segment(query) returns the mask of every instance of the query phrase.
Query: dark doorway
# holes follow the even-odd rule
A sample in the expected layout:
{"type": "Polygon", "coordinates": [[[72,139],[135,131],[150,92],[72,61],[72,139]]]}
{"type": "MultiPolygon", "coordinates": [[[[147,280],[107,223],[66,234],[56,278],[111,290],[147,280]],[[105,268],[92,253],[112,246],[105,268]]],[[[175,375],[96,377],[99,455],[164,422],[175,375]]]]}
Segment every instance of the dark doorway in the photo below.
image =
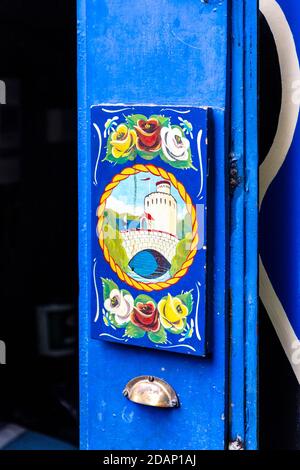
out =
{"type": "MultiPolygon", "coordinates": [[[[262,303],[260,303],[260,327],[259,332],[260,338],[259,365],[260,369],[259,378],[259,392],[260,400],[259,423],[260,449],[300,449],[300,396],[298,383],[266,311],[262,303]]],[[[281,77],[278,57],[275,42],[270,29],[262,14],[260,20],[259,62],[260,68],[260,87],[259,91],[260,103],[260,124],[259,128],[260,142],[260,164],[264,160],[273,142],[277,128],[281,104],[281,77]]],[[[265,236],[261,232],[260,237],[265,236]]]]}
{"type": "Polygon", "coordinates": [[[7,423],[16,423],[25,428],[77,445],[78,424],[77,365],[77,298],[78,292],[77,269],[77,169],[76,104],[76,0],[29,1],[15,0],[1,0],[0,5],[0,78],[6,89],[5,104],[0,104],[0,217],[1,221],[0,240],[1,265],[0,272],[0,339],[6,343],[6,365],[0,366],[1,384],[0,422],[3,426],[7,423]]]}

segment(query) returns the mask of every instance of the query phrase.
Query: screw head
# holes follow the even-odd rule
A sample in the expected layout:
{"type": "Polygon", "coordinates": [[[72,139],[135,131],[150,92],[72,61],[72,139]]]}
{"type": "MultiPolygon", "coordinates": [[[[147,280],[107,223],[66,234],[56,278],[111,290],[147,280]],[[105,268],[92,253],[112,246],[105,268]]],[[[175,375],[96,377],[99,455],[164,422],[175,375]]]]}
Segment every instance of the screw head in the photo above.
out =
{"type": "Polygon", "coordinates": [[[179,405],[179,403],[177,399],[172,399],[171,402],[172,407],[178,407],[179,405]]]}
{"type": "Polygon", "coordinates": [[[229,445],[229,450],[244,450],[243,442],[241,438],[239,437],[237,437],[236,440],[230,442],[229,445]]]}

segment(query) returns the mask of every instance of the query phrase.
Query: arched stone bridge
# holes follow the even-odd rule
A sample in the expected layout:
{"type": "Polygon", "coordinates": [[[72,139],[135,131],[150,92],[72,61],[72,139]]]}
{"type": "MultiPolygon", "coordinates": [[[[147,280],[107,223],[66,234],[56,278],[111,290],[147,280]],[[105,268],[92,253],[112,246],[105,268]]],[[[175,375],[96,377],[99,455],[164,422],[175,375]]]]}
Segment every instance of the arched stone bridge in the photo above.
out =
{"type": "Polygon", "coordinates": [[[173,258],[176,252],[176,247],[178,243],[178,239],[174,236],[164,232],[153,230],[146,230],[132,229],[134,230],[121,231],[122,236],[123,240],[123,245],[130,260],[138,253],[144,250],[154,250],[158,252],[164,256],[168,261],[171,264],[173,258]]]}

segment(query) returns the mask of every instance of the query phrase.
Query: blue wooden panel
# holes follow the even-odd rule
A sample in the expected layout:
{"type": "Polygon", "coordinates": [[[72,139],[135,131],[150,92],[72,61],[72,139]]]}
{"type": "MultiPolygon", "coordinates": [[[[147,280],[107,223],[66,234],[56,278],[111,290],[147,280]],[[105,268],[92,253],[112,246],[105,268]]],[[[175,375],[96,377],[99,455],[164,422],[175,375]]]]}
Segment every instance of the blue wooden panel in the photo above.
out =
{"type": "Polygon", "coordinates": [[[267,2],[263,0],[261,4],[261,10],[268,23],[276,45],[281,77],[282,96],[280,114],[275,136],[267,155],[263,155],[264,160],[260,166],[260,255],[261,259],[260,272],[260,295],[290,362],[300,384],[300,321],[299,310],[300,306],[299,283],[300,256],[299,243],[300,220],[299,185],[300,168],[299,159],[300,131],[299,106],[300,102],[299,60],[300,46],[299,2],[295,0],[280,0],[267,2]]]}
{"type": "Polygon", "coordinates": [[[229,403],[230,408],[229,441],[241,440],[245,449],[257,449],[257,281],[257,203],[258,193],[257,174],[258,160],[257,137],[257,2],[252,0],[232,0],[232,10],[231,25],[233,40],[231,46],[232,54],[231,103],[231,140],[230,155],[232,196],[231,201],[230,244],[230,297],[231,301],[230,332],[231,343],[229,352],[230,360],[229,403]]]}
{"type": "Polygon", "coordinates": [[[91,235],[94,228],[91,218],[91,196],[89,183],[91,179],[89,131],[90,125],[89,107],[102,102],[155,103],[202,105],[223,108],[225,104],[226,74],[227,2],[206,4],[196,1],[148,1],[138,4],[132,1],[96,2],[79,2],[78,12],[79,26],[79,154],[81,293],[80,298],[81,320],[81,448],[102,448],[175,448],[213,448],[220,449],[224,448],[226,418],[225,397],[225,213],[225,168],[224,155],[225,145],[224,112],[220,109],[213,112],[214,130],[212,135],[213,167],[215,186],[213,220],[215,231],[219,235],[211,240],[215,265],[213,300],[210,311],[214,354],[207,360],[148,350],[141,351],[128,347],[124,355],[124,346],[89,339],[90,294],[92,290],[91,235]],[[121,392],[128,379],[141,374],[157,375],[169,381],[180,395],[182,407],[167,414],[161,410],[138,406],[125,400],[121,392]],[[217,50],[212,44],[218,44],[217,50]]]}
{"type": "Polygon", "coordinates": [[[206,355],[206,221],[207,204],[206,193],[207,157],[207,109],[188,107],[99,105],[92,108],[92,152],[91,159],[93,179],[91,183],[92,189],[92,212],[95,216],[92,245],[94,290],[91,296],[91,322],[93,338],[145,347],[201,356],[206,355]]]}
{"type": "MultiPolygon", "coordinates": [[[[226,444],[226,431],[228,424],[227,392],[226,279],[227,274],[226,235],[226,222],[227,190],[226,185],[227,159],[227,117],[224,110],[227,97],[227,16],[228,8],[227,1],[211,0],[207,3],[196,0],[178,0],[144,1],[142,5],[130,0],[121,1],[83,0],[78,3],[79,174],[80,236],[80,276],[81,432],[81,447],[85,449],[155,449],[222,449],[226,444]],[[91,178],[90,106],[106,102],[115,103],[158,103],[197,106],[208,106],[212,108],[212,127],[209,137],[212,155],[209,184],[213,189],[211,201],[211,225],[208,229],[208,315],[211,322],[212,354],[207,358],[199,358],[131,347],[90,339],[90,296],[93,291],[92,234],[95,228],[90,185],[91,178]],[[142,374],[158,375],[171,383],[179,394],[181,407],[170,412],[139,406],[127,401],[122,395],[122,389],[129,379],[142,374]]],[[[245,363],[241,360],[238,367],[243,369],[245,363]]]]}
{"type": "Polygon", "coordinates": [[[245,394],[245,449],[254,450],[258,448],[258,331],[258,259],[257,255],[258,245],[258,97],[257,93],[258,85],[257,53],[258,41],[258,2],[248,0],[245,5],[245,96],[245,152],[246,156],[244,173],[245,185],[245,209],[246,219],[244,228],[246,236],[245,277],[245,394]]]}
{"type": "MultiPolygon", "coordinates": [[[[90,339],[89,298],[82,298],[85,290],[87,296],[92,290],[91,276],[92,266],[90,262],[88,273],[81,272],[81,367],[81,447],[92,449],[106,448],[117,449],[151,449],[156,448],[185,449],[223,449],[225,442],[226,408],[226,394],[225,371],[226,364],[225,323],[225,270],[224,175],[225,171],[223,157],[224,153],[224,111],[215,111],[214,116],[215,131],[214,138],[214,155],[220,155],[220,161],[215,160],[213,171],[218,185],[215,192],[214,213],[213,217],[218,236],[211,239],[215,262],[218,267],[214,273],[214,284],[210,290],[214,297],[214,303],[210,302],[210,309],[213,349],[212,357],[201,359],[159,351],[145,350],[140,351],[133,347],[127,347],[124,355],[124,346],[90,339]],[[162,377],[174,386],[180,397],[181,407],[170,412],[153,408],[143,407],[127,401],[122,395],[123,388],[128,380],[143,373],[162,377]]],[[[84,230],[81,234],[81,256],[87,252],[86,241],[84,230]]],[[[91,213],[88,205],[87,212],[91,213]]]]}
{"type": "MultiPolygon", "coordinates": [[[[226,84],[224,77],[227,50],[226,36],[227,0],[210,0],[206,3],[196,0],[156,0],[139,3],[134,0],[97,0],[93,2],[86,0],[86,11],[87,15],[86,32],[88,40],[87,60],[88,64],[88,80],[92,79],[88,85],[88,98],[90,103],[95,104],[100,102],[119,103],[145,103],[214,106],[223,107],[225,102],[226,84]]],[[[83,8],[80,1],[79,8],[83,8]]]]}
{"type": "MultiPolygon", "coordinates": [[[[230,357],[230,366],[233,371],[238,371],[241,364],[244,364],[245,354],[244,347],[245,343],[244,326],[244,260],[245,256],[244,231],[245,216],[244,211],[244,201],[245,193],[243,184],[238,184],[233,191],[231,204],[230,259],[230,279],[231,289],[230,293],[231,311],[231,321],[230,326],[231,334],[230,357]]],[[[244,149],[244,141],[245,117],[243,112],[244,106],[244,88],[240,85],[244,80],[244,25],[241,20],[244,16],[245,3],[238,0],[233,0],[231,25],[233,35],[235,39],[232,43],[232,91],[230,104],[232,125],[231,165],[236,169],[239,179],[243,182],[245,160],[244,149]]],[[[244,433],[245,425],[245,403],[244,376],[243,369],[237,373],[232,373],[230,384],[230,405],[232,410],[230,422],[230,440],[234,441],[238,436],[244,443],[245,437],[244,433]]]]}

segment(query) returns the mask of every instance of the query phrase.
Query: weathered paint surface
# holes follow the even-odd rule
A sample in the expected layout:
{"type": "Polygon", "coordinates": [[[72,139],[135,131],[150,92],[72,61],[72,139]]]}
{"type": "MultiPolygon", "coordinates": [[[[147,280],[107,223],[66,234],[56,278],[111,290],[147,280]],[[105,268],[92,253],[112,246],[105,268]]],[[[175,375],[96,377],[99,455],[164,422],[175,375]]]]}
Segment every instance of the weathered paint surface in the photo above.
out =
{"type": "MultiPolygon", "coordinates": [[[[85,449],[162,449],[222,449],[227,446],[227,430],[230,425],[227,400],[228,384],[227,366],[229,342],[226,325],[228,292],[226,288],[228,235],[226,229],[228,197],[227,173],[228,167],[227,161],[228,117],[225,112],[230,85],[227,50],[228,42],[228,2],[224,0],[197,1],[163,0],[157,1],[145,0],[142,4],[132,1],[83,0],[78,3],[79,119],[80,289],[81,421],[81,447],[85,449]],[[202,359],[128,347],[124,355],[124,346],[100,342],[90,338],[90,297],[92,290],[91,234],[94,227],[92,221],[90,183],[91,179],[90,150],[90,106],[101,102],[120,103],[163,103],[212,107],[211,151],[213,156],[209,182],[211,186],[211,213],[208,222],[208,311],[211,323],[212,355],[202,359]],[[180,396],[181,408],[170,411],[144,407],[126,401],[122,395],[123,387],[129,379],[142,374],[156,375],[168,381],[180,396]]],[[[255,355],[255,344],[246,342],[245,353],[250,363],[255,355]]],[[[237,370],[244,371],[244,354],[236,362],[233,377],[237,377],[237,370]]],[[[234,433],[244,436],[245,424],[243,420],[234,426],[234,433]]],[[[255,196],[254,160],[249,173],[255,196]]],[[[251,330],[254,326],[255,309],[246,326],[251,330]]],[[[244,22],[244,13],[240,12],[236,17],[241,29],[244,22]]],[[[255,216],[248,228],[252,229],[252,238],[255,243],[255,216]]],[[[241,405],[243,413],[254,412],[244,401],[241,405]]],[[[247,294],[255,296],[255,289],[248,284],[247,294]]],[[[249,0],[248,18],[255,2],[249,0]]],[[[244,322],[236,308],[236,321],[244,322]]],[[[255,262],[250,271],[251,281],[255,271],[255,262]]],[[[256,383],[255,377],[248,377],[254,388],[256,383]]],[[[244,344],[245,336],[236,339],[244,344]]],[[[247,300],[246,305],[256,305],[253,297],[253,304],[247,300]]],[[[248,445],[255,448],[255,440],[248,445]]],[[[244,391],[245,382],[239,382],[244,391]]],[[[249,207],[253,208],[253,201],[249,201],[249,207]]],[[[256,424],[250,421],[251,430],[256,424]]],[[[256,370],[255,364],[251,364],[252,370],[256,370]]],[[[231,417],[236,413],[233,406],[231,417]]],[[[240,112],[245,112],[243,103],[240,112]]]]}
{"type": "Polygon", "coordinates": [[[280,114],[275,136],[267,155],[263,155],[263,160],[260,167],[260,295],[297,378],[300,384],[300,321],[299,310],[300,306],[299,285],[299,264],[300,260],[299,241],[300,220],[299,215],[299,178],[300,174],[299,155],[300,131],[299,108],[300,103],[299,94],[300,84],[299,61],[300,45],[299,2],[295,0],[263,0],[260,4],[261,11],[268,23],[276,45],[281,77],[282,96],[280,114]]]}
{"type": "Polygon", "coordinates": [[[231,339],[229,353],[230,359],[229,398],[230,415],[229,426],[229,440],[233,442],[240,439],[246,449],[257,449],[257,281],[257,200],[258,196],[257,179],[258,156],[257,139],[257,2],[248,0],[242,2],[238,0],[233,0],[231,22],[232,34],[231,55],[232,53],[231,110],[231,137],[230,162],[234,169],[235,188],[232,193],[230,224],[230,335],[231,339]]]}

